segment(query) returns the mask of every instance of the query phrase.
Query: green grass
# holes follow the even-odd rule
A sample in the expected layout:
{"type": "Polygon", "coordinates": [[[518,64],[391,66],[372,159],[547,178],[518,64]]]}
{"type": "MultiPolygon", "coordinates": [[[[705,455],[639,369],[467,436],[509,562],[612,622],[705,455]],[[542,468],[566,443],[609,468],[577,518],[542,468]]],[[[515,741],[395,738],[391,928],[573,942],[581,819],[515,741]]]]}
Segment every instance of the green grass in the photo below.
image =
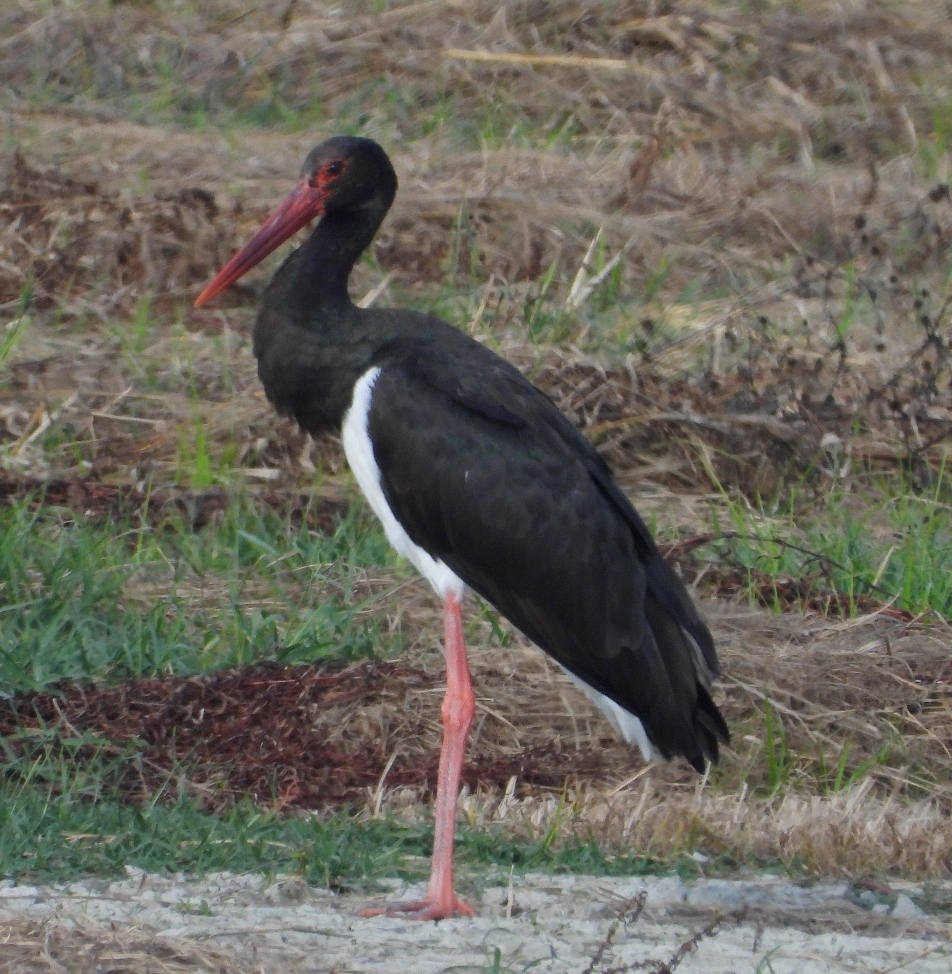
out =
{"type": "MultiPolygon", "coordinates": [[[[130,512],[124,519],[81,517],[65,509],[20,504],[0,510],[0,679],[5,693],[41,688],[62,679],[112,681],[131,676],[199,672],[272,658],[290,662],[359,658],[395,652],[400,642],[373,623],[373,603],[391,597],[386,590],[371,601],[354,596],[357,575],[394,560],[379,530],[360,505],[329,530],[312,527],[315,511],[274,510],[241,496],[198,532],[179,516],[164,516],[145,529],[130,512]]],[[[0,875],[30,879],[118,874],[127,863],[146,869],[202,871],[220,869],[298,872],[311,881],[332,886],[392,874],[422,879],[431,839],[429,826],[388,820],[366,823],[343,812],[330,818],[286,819],[242,804],[211,815],[177,793],[173,780],[150,805],[139,807],[120,801],[121,786],[136,758],[130,749],[95,735],[67,736],[43,730],[3,743],[0,773],[0,875]]],[[[914,611],[949,612],[950,510],[946,479],[940,476],[927,492],[916,492],[905,480],[866,481],[866,496],[838,487],[820,495],[793,492],[784,504],[756,508],[732,500],[712,513],[711,530],[727,537],[713,545],[716,564],[741,567],[762,601],[765,576],[778,582],[777,610],[785,607],[778,586],[788,578],[811,584],[818,593],[841,592],[847,603],[865,593],[914,611]]],[[[790,790],[823,795],[841,793],[881,767],[906,763],[901,741],[886,740],[876,754],[845,746],[829,757],[821,747],[791,743],[782,717],[767,700],[754,722],[733,728],[741,740],[747,731],[763,743],[745,758],[746,771],[727,765],[713,773],[712,787],[744,777],[753,796],[780,796],[790,790]]],[[[566,838],[555,829],[535,841],[500,830],[463,830],[459,842],[461,862],[472,866],[632,875],[640,871],[681,869],[677,856],[650,860],[587,838],[566,838]]]]}
{"type": "MultiPolygon", "coordinates": [[[[189,798],[137,807],[84,788],[82,779],[73,781],[66,792],[41,781],[39,775],[27,784],[0,781],[0,875],[24,882],[62,882],[81,876],[121,877],[127,864],[152,872],[184,871],[198,875],[217,870],[298,874],[311,883],[330,888],[392,875],[416,881],[427,878],[433,838],[430,822],[407,823],[390,817],[360,822],[345,810],[332,816],[286,817],[242,803],[212,815],[203,811],[189,798]]],[[[502,827],[481,831],[462,828],[457,839],[457,861],[463,872],[494,866],[519,872],[532,871],[582,872],[596,875],[633,876],[672,871],[692,872],[691,861],[662,862],[623,850],[606,851],[592,838],[559,842],[535,841],[505,834],[502,827]]]]}
{"type": "Polygon", "coordinates": [[[711,519],[714,534],[720,538],[711,545],[717,564],[731,563],[745,573],[749,594],[754,601],[764,601],[765,582],[778,585],[775,602],[778,611],[790,601],[778,587],[794,580],[804,597],[844,597],[848,614],[860,613],[855,602],[865,595],[916,614],[934,612],[945,618],[952,618],[952,495],[947,478],[941,470],[930,488],[917,490],[904,478],[868,479],[859,491],[856,482],[835,486],[826,493],[792,490],[781,506],[756,506],[732,497],[722,496],[723,504],[712,506],[711,519]]]}
{"type": "MultiPolygon", "coordinates": [[[[308,526],[309,512],[281,512],[244,498],[198,532],[174,518],[145,529],[47,507],[31,511],[25,503],[0,510],[0,680],[6,693],[39,688],[63,679],[116,680],[127,676],[198,672],[272,657],[292,663],[325,658],[354,659],[397,650],[367,618],[367,604],[353,598],[356,573],[392,561],[386,543],[361,508],[347,515],[327,534],[308,526]]],[[[2,742],[0,761],[0,875],[28,880],[61,880],[80,875],[119,875],[127,863],[147,870],[203,872],[220,869],[297,873],[318,884],[336,886],[388,876],[423,879],[432,835],[428,823],[357,820],[345,810],[331,817],[287,818],[242,803],[210,815],[171,785],[145,806],[130,805],[118,796],[136,758],[132,748],[95,735],[63,736],[53,729],[2,742]]],[[[929,584],[915,556],[925,545],[935,565],[948,556],[948,507],[941,481],[927,499],[904,490],[882,497],[872,520],[902,540],[875,542],[874,531],[848,514],[853,496],[831,491],[814,525],[797,520],[795,506],[767,513],[735,505],[731,513],[735,536],[720,544],[729,557],[758,575],[813,577],[850,595],[891,585],[926,604],[949,582],[940,574],[929,584]],[[802,551],[775,541],[795,528],[802,534],[802,551]],[[835,558],[846,570],[847,554],[853,559],[842,578],[827,562],[835,558]]],[[[590,836],[566,838],[557,825],[538,840],[496,829],[462,829],[458,845],[462,865],[620,875],[691,869],[691,862],[670,855],[652,859],[600,843],[590,836]]],[[[751,795],[778,796],[791,789],[825,795],[844,791],[896,757],[888,740],[879,753],[853,756],[848,742],[836,757],[789,744],[782,718],[766,700],[759,725],[745,728],[763,743],[749,758],[751,795]]],[[[737,777],[730,766],[715,771],[711,784],[737,777]]]]}
{"type": "MultiPolygon", "coordinates": [[[[132,803],[122,797],[124,783],[137,775],[135,742],[122,747],[94,732],[64,737],[55,729],[38,729],[0,739],[0,877],[26,882],[64,882],[83,876],[120,877],[128,865],[158,873],[185,872],[199,875],[214,871],[290,873],[323,887],[366,886],[377,878],[396,876],[416,882],[427,877],[434,833],[430,816],[410,821],[389,815],[369,820],[345,808],[333,814],[286,816],[242,800],[215,812],[205,811],[181,785],[177,769],[168,772],[168,784],[145,803],[132,803]]],[[[537,838],[508,830],[505,825],[476,829],[461,825],[457,830],[456,862],[465,886],[490,866],[507,873],[543,872],[578,873],[603,876],[635,876],[673,873],[686,878],[699,874],[698,861],[686,855],[652,857],[626,847],[616,848],[585,831],[564,833],[557,822],[537,838]]],[[[736,863],[713,844],[704,866],[705,875],[736,867],[736,863]]],[[[766,861],[757,864],[769,869],[777,865],[766,861]]]]}
{"type": "Polygon", "coordinates": [[[310,882],[330,886],[346,880],[394,874],[404,857],[426,855],[427,832],[379,822],[357,824],[344,813],[324,821],[318,817],[286,818],[261,812],[246,804],[215,814],[204,813],[190,800],[139,807],[108,799],[91,803],[71,793],[46,793],[34,787],[3,796],[0,812],[0,874],[25,881],[61,881],[84,875],[120,876],[127,864],[155,872],[185,871],[200,874],[217,870],[301,873],[310,882]]]}
{"type": "Polygon", "coordinates": [[[392,557],[380,533],[362,513],[352,513],[328,535],[307,526],[307,511],[299,516],[273,511],[247,500],[230,504],[221,520],[194,532],[181,517],[159,522],[154,528],[126,522],[76,516],[70,511],[42,508],[32,512],[26,503],[0,510],[0,682],[6,692],[39,688],[62,679],[111,681],[130,676],[196,672],[247,664],[266,656],[296,663],[328,657],[352,659],[394,652],[399,645],[364,617],[369,602],[352,597],[354,573],[389,561],[392,557]]]}

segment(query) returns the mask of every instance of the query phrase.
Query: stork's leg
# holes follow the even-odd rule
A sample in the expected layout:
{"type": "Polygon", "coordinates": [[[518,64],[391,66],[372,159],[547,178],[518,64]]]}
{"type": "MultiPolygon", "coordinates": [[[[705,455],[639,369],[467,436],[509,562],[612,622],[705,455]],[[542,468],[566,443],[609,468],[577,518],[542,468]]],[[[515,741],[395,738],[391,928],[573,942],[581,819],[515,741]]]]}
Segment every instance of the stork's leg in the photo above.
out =
{"type": "Polygon", "coordinates": [[[455,895],[453,880],[453,860],[456,808],[466,742],[475,710],[475,704],[463,635],[459,601],[455,595],[448,594],[444,604],[445,650],[447,669],[447,688],[442,707],[444,734],[440,757],[435,808],[435,836],[429,885],[426,897],[423,901],[395,904],[363,911],[364,916],[405,914],[414,919],[437,920],[459,915],[474,916],[474,910],[455,895]]]}

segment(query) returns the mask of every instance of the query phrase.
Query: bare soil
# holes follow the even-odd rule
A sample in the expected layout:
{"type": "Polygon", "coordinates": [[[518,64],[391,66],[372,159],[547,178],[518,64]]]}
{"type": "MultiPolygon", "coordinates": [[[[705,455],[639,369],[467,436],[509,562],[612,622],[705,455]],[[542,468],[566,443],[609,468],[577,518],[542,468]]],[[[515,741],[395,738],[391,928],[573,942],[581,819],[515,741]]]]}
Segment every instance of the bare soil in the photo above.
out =
{"type": "MultiPolygon", "coordinates": [[[[125,881],[73,883],[65,887],[0,887],[0,960],[16,974],[46,974],[50,971],[176,974],[204,971],[243,974],[419,971],[423,974],[531,969],[562,974],[618,974],[622,972],[736,974],[769,971],[779,974],[881,974],[887,970],[912,974],[946,974],[952,957],[943,925],[917,905],[952,893],[947,887],[868,890],[843,884],[794,885],[775,878],[751,877],[744,881],[702,880],[687,884],[674,877],[620,880],[541,876],[489,879],[472,896],[480,911],[476,919],[422,924],[384,917],[361,921],[354,912],[381,897],[314,890],[297,880],[218,874],[202,880],[151,876],[132,869],[125,881]]],[[[397,887],[388,894],[402,896],[412,892],[397,887]]]]}

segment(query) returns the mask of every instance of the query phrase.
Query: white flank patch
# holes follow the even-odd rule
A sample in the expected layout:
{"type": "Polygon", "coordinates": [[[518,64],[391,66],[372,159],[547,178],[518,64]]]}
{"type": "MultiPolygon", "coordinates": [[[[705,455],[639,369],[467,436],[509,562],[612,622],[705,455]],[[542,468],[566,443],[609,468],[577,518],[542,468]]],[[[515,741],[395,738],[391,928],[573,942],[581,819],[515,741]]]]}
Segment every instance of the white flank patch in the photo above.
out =
{"type": "Polygon", "coordinates": [[[595,689],[564,667],[561,667],[572,680],[598,707],[606,717],[611,725],[628,744],[638,746],[645,761],[654,761],[658,756],[654,751],[645,731],[641,720],[608,697],[595,689]]]}
{"type": "Polygon", "coordinates": [[[435,559],[412,541],[391,510],[382,489],[380,475],[368,429],[370,407],[373,387],[381,371],[379,366],[367,371],[355,384],[352,403],[344,418],[342,429],[342,440],[348,462],[365,497],[384,528],[387,539],[396,551],[409,560],[428,581],[442,599],[451,593],[461,600],[465,588],[464,584],[442,561],[435,559]]]}

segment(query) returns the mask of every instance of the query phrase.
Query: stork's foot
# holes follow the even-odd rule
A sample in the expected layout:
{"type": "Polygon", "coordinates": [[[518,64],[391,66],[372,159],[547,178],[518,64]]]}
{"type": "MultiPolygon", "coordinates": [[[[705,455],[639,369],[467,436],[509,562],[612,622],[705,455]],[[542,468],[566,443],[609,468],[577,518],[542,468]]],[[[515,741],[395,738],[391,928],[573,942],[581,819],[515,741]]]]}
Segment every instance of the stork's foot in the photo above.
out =
{"type": "Polygon", "coordinates": [[[361,917],[372,917],[381,915],[392,916],[400,916],[415,920],[440,920],[459,916],[472,917],[476,914],[474,909],[451,892],[450,896],[400,903],[389,904],[360,911],[361,917]]]}

